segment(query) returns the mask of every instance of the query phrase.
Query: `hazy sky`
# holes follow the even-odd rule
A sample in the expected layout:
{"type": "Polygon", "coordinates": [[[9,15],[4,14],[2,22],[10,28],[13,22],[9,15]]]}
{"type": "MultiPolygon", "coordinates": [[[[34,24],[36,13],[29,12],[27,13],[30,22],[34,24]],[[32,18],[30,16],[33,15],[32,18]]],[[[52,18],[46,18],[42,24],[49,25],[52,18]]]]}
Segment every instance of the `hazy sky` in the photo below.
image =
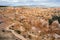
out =
{"type": "Polygon", "coordinates": [[[52,7],[60,7],[60,0],[0,0],[0,5],[9,6],[16,6],[29,5],[42,5],[52,7]]]}

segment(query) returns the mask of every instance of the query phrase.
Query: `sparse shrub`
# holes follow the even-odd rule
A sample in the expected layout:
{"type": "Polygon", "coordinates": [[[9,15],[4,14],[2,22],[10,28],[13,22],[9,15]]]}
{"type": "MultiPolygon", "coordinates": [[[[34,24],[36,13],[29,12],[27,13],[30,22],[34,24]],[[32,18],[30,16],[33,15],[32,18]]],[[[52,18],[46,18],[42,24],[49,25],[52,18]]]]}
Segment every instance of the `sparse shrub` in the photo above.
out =
{"type": "Polygon", "coordinates": [[[52,22],[56,20],[60,23],[60,16],[53,16],[51,17],[53,18],[48,20],[50,26],[52,23],[52,22]]]}
{"type": "Polygon", "coordinates": [[[58,18],[58,16],[52,16],[52,20],[57,20],[58,18]]]}
{"type": "Polygon", "coordinates": [[[58,22],[60,23],[60,15],[58,18],[58,22]]]}
{"type": "Polygon", "coordinates": [[[16,30],[15,30],[19,35],[21,32],[22,31],[16,30]]]}
{"type": "Polygon", "coordinates": [[[52,19],[49,19],[49,25],[51,25],[53,21],[52,19]]]}

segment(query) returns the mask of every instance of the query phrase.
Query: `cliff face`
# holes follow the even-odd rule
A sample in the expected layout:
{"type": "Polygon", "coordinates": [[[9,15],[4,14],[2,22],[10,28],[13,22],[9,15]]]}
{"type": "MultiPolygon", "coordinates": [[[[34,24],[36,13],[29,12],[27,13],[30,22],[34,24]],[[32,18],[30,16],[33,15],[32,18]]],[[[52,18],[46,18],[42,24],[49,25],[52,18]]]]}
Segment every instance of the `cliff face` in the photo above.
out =
{"type": "Polygon", "coordinates": [[[0,7],[0,40],[60,40],[60,8],[34,8],[36,7],[32,8],[28,7],[30,8],[26,7],[0,7]]]}

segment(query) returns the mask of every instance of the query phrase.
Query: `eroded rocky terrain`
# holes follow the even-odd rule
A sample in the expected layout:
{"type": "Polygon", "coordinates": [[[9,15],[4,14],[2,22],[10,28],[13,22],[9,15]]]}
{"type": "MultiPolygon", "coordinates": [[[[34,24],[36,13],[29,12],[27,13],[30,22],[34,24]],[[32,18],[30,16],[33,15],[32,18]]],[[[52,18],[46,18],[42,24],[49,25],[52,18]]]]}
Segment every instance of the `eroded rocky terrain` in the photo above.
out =
{"type": "Polygon", "coordinates": [[[0,40],[60,40],[60,8],[41,8],[33,7],[35,8],[25,7],[0,7],[0,40]]]}

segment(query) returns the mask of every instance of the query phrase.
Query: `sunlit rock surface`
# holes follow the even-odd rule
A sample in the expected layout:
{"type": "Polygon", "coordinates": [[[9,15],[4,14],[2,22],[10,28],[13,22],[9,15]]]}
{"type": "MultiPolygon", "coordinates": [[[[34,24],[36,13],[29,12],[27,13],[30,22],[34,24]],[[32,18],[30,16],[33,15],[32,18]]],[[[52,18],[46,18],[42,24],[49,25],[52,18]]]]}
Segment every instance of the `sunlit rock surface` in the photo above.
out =
{"type": "Polygon", "coordinates": [[[0,7],[0,40],[60,40],[60,8],[42,8],[32,7],[34,8],[30,7],[0,7]]]}

